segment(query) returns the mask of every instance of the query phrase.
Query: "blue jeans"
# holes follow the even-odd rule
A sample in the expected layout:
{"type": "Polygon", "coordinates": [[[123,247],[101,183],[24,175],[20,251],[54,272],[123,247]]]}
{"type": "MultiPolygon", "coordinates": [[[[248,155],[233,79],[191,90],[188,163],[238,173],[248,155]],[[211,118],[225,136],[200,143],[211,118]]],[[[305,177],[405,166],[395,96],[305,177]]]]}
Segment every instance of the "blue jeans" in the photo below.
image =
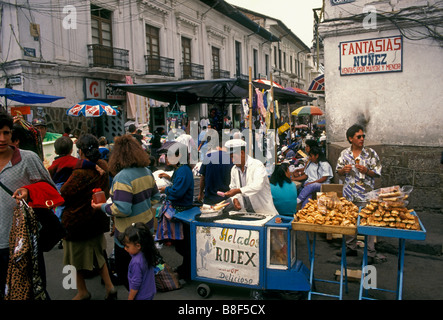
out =
{"type": "Polygon", "coordinates": [[[312,184],[304,185],[304,186],[298,196],[297,199],[301,204],[301,208],[303,208],[308,202],[312,197],[312,193],[316,192],[320,192],[321,186],[323,184],[319,183],[310,183],[312,184]]]}

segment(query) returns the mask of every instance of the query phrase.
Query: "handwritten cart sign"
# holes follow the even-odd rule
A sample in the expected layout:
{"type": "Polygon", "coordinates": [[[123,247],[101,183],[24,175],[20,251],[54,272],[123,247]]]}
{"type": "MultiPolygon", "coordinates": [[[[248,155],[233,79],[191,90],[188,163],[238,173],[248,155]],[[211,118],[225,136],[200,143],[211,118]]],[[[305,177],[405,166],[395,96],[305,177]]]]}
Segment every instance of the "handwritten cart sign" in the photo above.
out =
{"type": "Polygon", "coordinates": [[[388,37],[344,42],[340,42],[339,48],[340,50],[340,75],[347,75],[366,74],[392,72],[401,72],[403,67],[402,58],[403,42],[402,36],[394,36],[392,37],[388,37]]]}
{"type": "Polygon", "coordinates": [[[259,231],[233,228],[207,227],[197,226],[196,231],[196,262],[197,276],[244,285],[259,285],[259,231]]]}

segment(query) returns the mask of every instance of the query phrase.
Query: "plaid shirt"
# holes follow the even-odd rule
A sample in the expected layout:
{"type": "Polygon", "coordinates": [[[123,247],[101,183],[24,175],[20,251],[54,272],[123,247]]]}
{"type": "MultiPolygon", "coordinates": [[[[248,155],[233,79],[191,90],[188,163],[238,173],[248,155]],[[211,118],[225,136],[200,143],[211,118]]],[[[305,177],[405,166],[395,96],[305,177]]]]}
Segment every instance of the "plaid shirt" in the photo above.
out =
{"type": "Polygon", "coordinates": [[[342,169],[346,165],[350,164],[354,166],[352,169],[345,177],[343,192],[344,197],[350,201],[355,202],[365,202],[365,193],[374,190],[374,178],[361,173],[355,168],[356,160],[360,160],[359,164],[365,166],[376,174],[376,177],[380,177],[382,166],[378,155],[373,149],[364,147],[358,157],[354,159],[353,153],[350,147],[341,152],[336,167],[336,172],[342,169]]]}
{"type": "MultiPolygon", "coordinates": [[[[48,172],[45,168],[41,160],[35,152],[25,150],[21,150],[11,147],[15,150],[10,161],[3,169],[0,173],[0,181],[9,189],[13,192],[19,188],[39,181],[46,181],[55,187],[55,186],[48,172]]],[[[0,249],[9,248],[9,234],[12,223],[13,211],[16,206],[16,200],[11,197],[7,192],[0,187],[0,249]]]]}

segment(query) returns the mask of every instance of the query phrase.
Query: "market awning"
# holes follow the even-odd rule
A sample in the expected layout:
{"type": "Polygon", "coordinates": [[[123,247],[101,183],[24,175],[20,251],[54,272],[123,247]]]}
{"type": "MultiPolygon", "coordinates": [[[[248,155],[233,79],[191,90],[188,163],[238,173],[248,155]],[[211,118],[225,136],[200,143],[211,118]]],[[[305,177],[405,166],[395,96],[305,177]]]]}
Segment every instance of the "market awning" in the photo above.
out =
{"type": "Polygon", "coordinates": [[[324,74],[322,74],[314,79],[309,87],[308,91],[314,93],[325,93],[325,87],[324,78],[324,74]]]}
{"type": "Polygon", "coordinates": [[[7,99],[27,104],[50,103],[60,99],[64,99],[64,97],[48,95],[34,93],[6,88],[0,88],[0,96],[4,96],[7,99]]]}
{"type": "MultiPolygon", "coordinates": [[[[233,79],[199,80],[138,84],[114,84],[111,86],[136,94],[172,104],[177,102],[181,105],[188,105],[204,103],[222,105],[234,103],[240,104],[242,99],[249,97],[249,81],[238,78],[233,79]]],[[[274,98],[281,103],[293,103],[305,101],[310,102],[316,99],[316,98],[274,87],[274,98]]],[[[272,87],[266,84],[253,82],[253,88],[257,88],[261,90],[268,90],[272,87]]]]}

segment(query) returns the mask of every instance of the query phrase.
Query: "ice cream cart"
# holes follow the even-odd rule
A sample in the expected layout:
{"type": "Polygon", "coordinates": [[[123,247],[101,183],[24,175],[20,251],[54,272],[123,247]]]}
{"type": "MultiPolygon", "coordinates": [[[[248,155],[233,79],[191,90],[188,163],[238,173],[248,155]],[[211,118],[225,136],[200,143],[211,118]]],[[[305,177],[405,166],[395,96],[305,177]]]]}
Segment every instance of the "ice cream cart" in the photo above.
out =
{"type": "Polygon", "coordinates": [[[275,216],[264,213],[229,212],[212,221],[199,219],[201,213],[198,207],[175,214],[175,218],[190,224],[191,236],[191,279],[203,282],[198,286],[197,293],[202,297],[208,297],[210,293],[209,283],[243,287],[258,290],[310,291],[309,270],[297,257],[296,231],[291,228],[292,217],[279,215],[275,216]]]}

